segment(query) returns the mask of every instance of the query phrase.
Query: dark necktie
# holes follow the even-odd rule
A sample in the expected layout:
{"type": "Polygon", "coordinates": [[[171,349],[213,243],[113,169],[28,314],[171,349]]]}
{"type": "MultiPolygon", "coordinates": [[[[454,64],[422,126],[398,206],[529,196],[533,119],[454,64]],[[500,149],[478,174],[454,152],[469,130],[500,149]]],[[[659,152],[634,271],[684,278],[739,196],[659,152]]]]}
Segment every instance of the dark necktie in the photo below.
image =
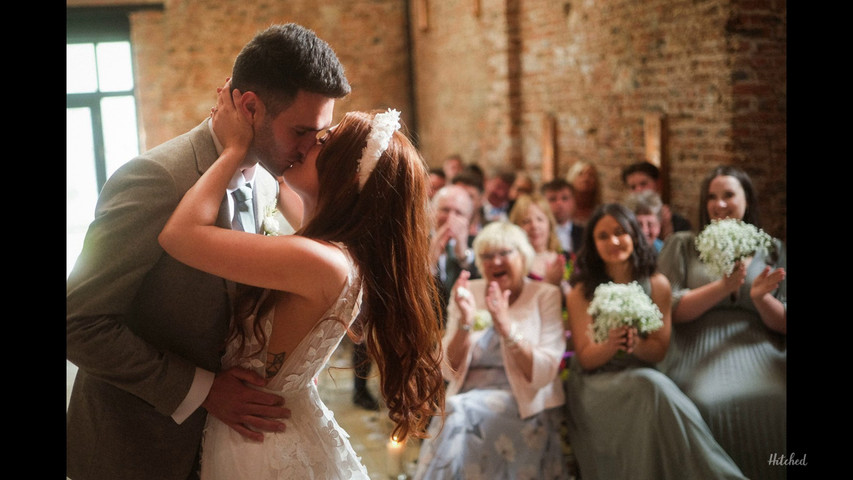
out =
{"type": "Polygon", "coordinates": [[[458,260],[455,255],[451,242],[446,245],[445,272],[445,285],[448,292],[452,289],[453,285],[458,277],[461,271],[458,260]]]}

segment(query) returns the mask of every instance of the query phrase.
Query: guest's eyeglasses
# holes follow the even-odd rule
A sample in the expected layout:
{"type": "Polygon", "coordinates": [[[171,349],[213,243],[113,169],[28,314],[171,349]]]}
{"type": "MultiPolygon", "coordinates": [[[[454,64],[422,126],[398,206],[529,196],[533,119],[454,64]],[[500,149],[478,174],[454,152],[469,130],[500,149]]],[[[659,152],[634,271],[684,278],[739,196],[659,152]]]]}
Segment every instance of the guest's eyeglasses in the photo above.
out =
{"type": "Polygon", "coordinates": [[[502,260],[507,260],[507,258],[517,251],[514,249],[506,249],[493,252],[481,253],[479,256],[483,262],[489,262],[493,261],[498,257],[502,260]]]}

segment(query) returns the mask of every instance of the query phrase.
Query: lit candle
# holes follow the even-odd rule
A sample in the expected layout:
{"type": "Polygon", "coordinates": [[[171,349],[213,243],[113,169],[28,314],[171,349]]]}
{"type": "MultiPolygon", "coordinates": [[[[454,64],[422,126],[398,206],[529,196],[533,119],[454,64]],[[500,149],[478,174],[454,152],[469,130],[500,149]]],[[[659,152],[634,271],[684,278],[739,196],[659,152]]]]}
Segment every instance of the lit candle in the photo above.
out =
{"type": "Polygon", "coordinates": [[[406,448],[405,441],[399,442],[392,436],[387,445],[388,454],[387,473],[394,478],[403,473],[403,456],[406,448]]]}

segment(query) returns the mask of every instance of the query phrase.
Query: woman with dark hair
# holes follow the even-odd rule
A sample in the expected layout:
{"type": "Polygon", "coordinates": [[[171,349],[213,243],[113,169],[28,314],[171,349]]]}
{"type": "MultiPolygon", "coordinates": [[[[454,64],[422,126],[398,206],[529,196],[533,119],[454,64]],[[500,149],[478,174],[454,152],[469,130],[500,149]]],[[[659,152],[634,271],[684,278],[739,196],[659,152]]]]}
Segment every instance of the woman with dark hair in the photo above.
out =
{"type": "Polygon", "coordinates": [[[217,213],[230,178],[245,161],[252,134],[252,112],[235,109],[232,99],[240,99],[241,91],[222,88],[214,115],[214,129],[218,123],[229,125],[219,159],[186,194],[160,235],[160,243],[170,255],[189,265],[249,287],[239,297],[222,367],[240,364],[265,375],[264,390],[281,395],[292,414],[283,431],[267,434],[262,442],[248,440],[216,418],[208,417],[201,452],[201,479],[214,480],[320,478],[324,479],[369,478],[367,473],[340,426],[320,398],[314,381],[346,333],[366,343],[368,353],[380,372],[380,389],[395,425],[392,434],[399,442],[410,436],[424,438],[431,417],[443,414],[444,386],[441,374],[440,334],[434,306],[438,304],[438,291],[431,277],[428,253],[429,231],[427,166],[417,150],[399,129],[399,112],[391,110],[381,113],[349,112],[338,125],[318,133],[316,143],[284,172],[284,181],[303,199],[302,226],[292,235],[259,235],[216,227],[217,213]]]}
{"type": "Polygon", "coordinates": [[[570,365],[571,370],[567,382],[568,433],[583,480],[645,478],[652,479],[745,479],[734,463],[716,441],[695,406],[669,378],[655,368],[655,364],[663,359],[669,343],[671,286],[665,276],[656,271],[654,250],[647,242],[632,212],[622,204],[603,204],[594,211],[584,231],[585,236],[570,283],[573,287],[566,299],[575,352],[570,365]],[[606,339],[597,344],[590,333],[597,321],[589,312],[597,287],[610,283],[619,284],[637,283],[661,313],[662,327],[643,335],[634,327],[623,326],[611,328],[606,339]]]}
{"type": "MultiPolygon", "coordinates": [[[[671,281],[673,292],[673,331],[671,348],[660,367],[695,403],[718,440],[750,479],[785,478],[785,469],[768,463],[769,457],[786,455],[786,272],[786,248],[781,240],[773,238],[773,248],[738,262],[729,276],[715,274],[701,261],[695,243],[696,235],[689,232],[676,232],[666,242],[659,256],[658,267],[671,281]]],[[[712,170],[702,181],[700,195],[700,232],[714,220],[737,219],[760,228],[757,194],[750,178],[743,170],[730,166],[720,166],[712,170]]]]}

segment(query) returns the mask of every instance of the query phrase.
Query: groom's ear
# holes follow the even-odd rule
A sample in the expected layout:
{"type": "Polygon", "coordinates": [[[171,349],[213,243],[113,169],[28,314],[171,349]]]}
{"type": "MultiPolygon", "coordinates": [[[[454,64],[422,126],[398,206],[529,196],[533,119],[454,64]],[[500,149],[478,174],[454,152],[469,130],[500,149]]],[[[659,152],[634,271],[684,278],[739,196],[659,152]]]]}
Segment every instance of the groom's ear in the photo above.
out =
{"type": "Polygon", "coordinates": [[[243,93],[242,93],[239,99],[235,99],[235,104],[239,111],[254,125],[263,115],[265,110],[263,103],[254,91],[248,91],[243,93]]]}

